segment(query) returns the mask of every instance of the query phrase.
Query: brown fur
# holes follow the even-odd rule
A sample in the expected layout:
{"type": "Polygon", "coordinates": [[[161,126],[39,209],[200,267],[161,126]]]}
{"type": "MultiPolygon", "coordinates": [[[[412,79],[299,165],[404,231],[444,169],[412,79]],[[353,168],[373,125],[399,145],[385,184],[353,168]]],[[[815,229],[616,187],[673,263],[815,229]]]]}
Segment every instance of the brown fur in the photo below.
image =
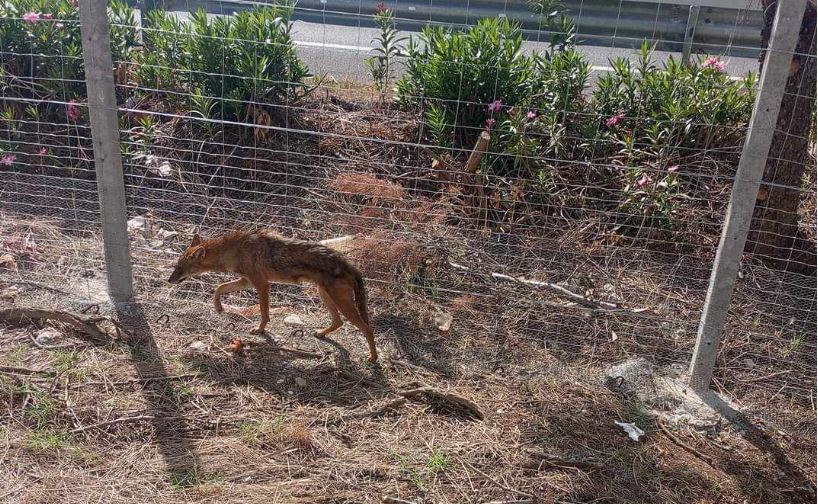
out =
{"type": "Polygon", "coordinates": [[[206,272],[225,272],[240,275],[239,279],[218,285],[213,300],[216,311],[222,312],[221,295],[252,287],[258,291],[260,304],[261,318],[259,327],[250,332],[254,334],[263,333],[269,320],[269,283],[296,284],[309,281],[317,286],[321,298],[332,318],[331,324],[326,328],[316,332],[316,336],[323,337],[343,325],[341,313],[367,337],[370,353],[369,362],[375,362],[377,358],[374,335],[369,324],[365,286],[361,273],[339,253],[320,244],[281,237],[270,230],[242,231],[229,232],[220,237],[204,241],[196,234],[187,250],[181,255],[173,272],[168,281],[174,284],[206,272]]]}

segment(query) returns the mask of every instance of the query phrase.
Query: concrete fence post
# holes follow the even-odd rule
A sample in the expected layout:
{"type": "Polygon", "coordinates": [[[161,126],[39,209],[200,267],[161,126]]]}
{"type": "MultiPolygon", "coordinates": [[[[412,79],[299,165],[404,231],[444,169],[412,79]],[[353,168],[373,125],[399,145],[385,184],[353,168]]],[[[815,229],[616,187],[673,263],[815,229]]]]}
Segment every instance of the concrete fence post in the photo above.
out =
{"type": "Polygon", "coordinates": [[[723,327],[729,308],[758,193],[771,143],[787,79],[793,52],[797,42],[807,0],[780,0],[777,5],[777,11],[759,83],[759,88],[749,127],[738,166],[706,297],[690,368],[690,387],[697,392],[708,391],[722,338],[723,327]]]}
{"type": "Polygon", "coordinates": [[[106,0],[80,0],[80,15],[83,55],[98,193],[99,196],[109,296],[116,302],[129,301],[133,295],[132,271],[127,230],[127,217],[116,99],[115,95],[109,25],[106,0]]]}

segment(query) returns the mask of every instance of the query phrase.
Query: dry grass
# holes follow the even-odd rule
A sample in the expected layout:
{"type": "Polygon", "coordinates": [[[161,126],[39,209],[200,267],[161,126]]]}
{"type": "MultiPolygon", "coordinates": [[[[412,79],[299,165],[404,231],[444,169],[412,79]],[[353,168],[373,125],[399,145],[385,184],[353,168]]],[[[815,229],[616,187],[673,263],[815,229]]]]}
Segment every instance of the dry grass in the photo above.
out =
{"type": "MultiPolygon", "coordinates": [[[[223,351],[230,339],[252,327],[252,321],[213,314],[207,298],[210,282],[171,287],[157,278],[165,257],[134,242],[139,283],[144,295],[139,306],[103,314],[117,319],[125,331],[108,346],[93,346],[64,328],[57,349],[37,348],[29,339],[34,326],[6,327],[0,340],[0,400],[6,415],[3,423],[0,501],[19,503],[64,502],[380,502],[387,496],[410,502],[576,502],[781,503],[814,501],[807,479],[815,479],[814,431],[763,426],[743,433],[728,425],[702,432],[684,428],[673,432],[677,444],[633,403],[602,386],[601,354],[567,359],[524,331],[506,335],[490,330],[488,311],[500,313],[494,299],[475,294],[443,296],[454,317],[453,332],[442,335],[423,317],[429,291],[383,290],[373,283],[373,308],[382,356],[381,367],[366,367],[364,338],[346,326],[326,342],[296,333],[274,318],[269,339],[244,336],[251,344],[242,356],[223,351]],[[481,422],[425,401],[394,402],[398,392],[420,383],[451,390],[478,403],[487,418],[481,422]],[[648,433],[639,444],[629,441],[613,420],[634,422],[648,433]],[[565,461],[556,467],[539,464],[537,451],[565,461]],[[281,347],[310,350],[317,358],[280,351],[281,347]],[[195,340],[206,343],[205,351],[189,348],[195,340]]],[[[15,224],[6,216],[3,232],[23,230],[38,247],[38,262],[16,255],[20,273],[0,272],[1,303],[80,310],[100,285],[78,282],[100,252],[97,236],[87,233],[67,239],[54,224],[15,224]],[[19,281],[23,279],[56,288],[71,286],[67,294],[19,281]]],[[[321,326],[327,318],[316,302],[280,292],[275,303],[287,305],[310,326],[321,326]]],[[[394,242],[390,248],[372,241],[364,258],[383,250],[383,261],[411,258],[418,252],[394,242]]],[[[524,298],[513,300],[501,291],[506,318],[524,298]]],[[[524,323],[533,328],[538,315],[528,314],[524,323]]],[[[519,325],[512,319],[502,322],[510,328],[519,325]]],[[[439,272],[436,282],[449,281],[439,272]]],[[[250,301],[230,299],[238,306],[250,301]]]]}
{"type": "Polygon", "coordinates": [[[373,175],[365,173],[341,173],[334,178],[330,183],[330,187],[334,190],[342,193],[342,197],[353,196],[359,196],[377,203],[386,203],[399,204],[406,196],[406,192],[403,187],[395,183],[380,179],[373,175]]]}

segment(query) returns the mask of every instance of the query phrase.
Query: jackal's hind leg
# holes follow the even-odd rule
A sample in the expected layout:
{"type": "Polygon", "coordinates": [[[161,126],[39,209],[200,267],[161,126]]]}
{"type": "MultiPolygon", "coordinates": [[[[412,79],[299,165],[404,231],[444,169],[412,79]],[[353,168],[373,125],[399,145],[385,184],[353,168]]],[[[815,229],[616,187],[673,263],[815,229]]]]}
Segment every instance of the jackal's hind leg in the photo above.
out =
{"type": "Polygon", "coordinates": [[[319,286],[318,289],[320,298],[330,314],[331,318],[331,322],[329,326],[314,333],[315,337],[323,337],[339,328],[344,324],[337,307],[329,294],[323,287],[319,286]]]}

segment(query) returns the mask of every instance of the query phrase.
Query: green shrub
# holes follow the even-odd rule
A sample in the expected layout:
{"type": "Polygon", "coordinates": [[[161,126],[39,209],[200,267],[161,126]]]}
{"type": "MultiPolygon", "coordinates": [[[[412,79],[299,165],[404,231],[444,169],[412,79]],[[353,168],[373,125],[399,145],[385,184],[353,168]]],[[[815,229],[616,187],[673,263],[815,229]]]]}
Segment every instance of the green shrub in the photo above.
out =
{"type": "Polygon", "coordinates": [[[392,79],[395,58],[401,53],[401,42],[405,39],[398,36],[398,31],[395,25],[393,12],[384,6],[382,2],[377,4],[374,20],[380,31],[372,41],[379,43],[373,50],[377,55],[367,59],[366,63],[372,76],[376,89],[384,95],[392,79]]]}
{"type": "Polygon", "coordinates": [[[628,60],[620,58],[611,62],[613,71],[600,77],[593,95],[592,114],[598,118],[597,129],[601,133],[604,152],[610,152],[610,147],[622,144],[630,146],[627,155],[639,157],[657,157],[668,160],[688,153],[689,148],[702,149],[738,145],[744,134],[743,130],[749,120],[755,99],[755,75],[751,73],[742,81],[734,81],[723,70],[724,63],[714,57],[702,58],[688,65],[670,58],[660,69],[651,63],[652,51],[644,44],[635,66],[628,60]]]}
{"type": "Polygon", "coordinates": [[[480,19],[477,24],[462,33],[439,27],[425,27],[416,38],[411,36],[406,51],[406,72],[397,84],[398,99],[403,106],[420,106],[423,110],[433,106],[443,112],[457,144],[472,140],[489,116],[487,105],[499,100],[504,104],[515,104],[528,97],[534,69],[533,61],[522,53],[522,33],[517,25],[505,19],[480,19]]]}
{"type": "MultiPolygon", "coordinates": [[[[0,46],[5,54],[0,63],[4,95],[50,100],[84,100],[84,76],[79,18],[76,1],[66,0],[8,0],[0,4],[0,46]]],[[[111,0],[109,4],[109,17],[111,21],[111,41],[114,61],[127,59],[136,44],[136,28],[133,13],[123,0],[111,0]]]]}
{"type": "Polygon", "coordinates": [[[552,47],[556,47],[562,50],[567,47],[575,45],[576,41],[576,26],[567,14],[567,10],[560,0],[528,0],[529,7],[538,17],[540,31],[547,31],[551,33],[549,42],[552,47]]]}
{"type": "Polygon", "coordinates": [[[232,16],[209,17],[201,10],[191,14],[190,23],[183,23],[164,11],[153,11],[148,15],[144,50],[137,55],[135,77],[141,86],[157,90],[162,98],[172,103],[188,105],[188,93],[198,97],[197,102],[208,106],[196,108],[197,114],[203,116],[213,115],[224,119],[243,120],[250,114],[256,114],[256,108],[247,108],[247,102],[256,105],[283,103],[292,98],[304,87],[304,79],[310,74],[299,58],[291,36],[291,18],[294,8],[292,2],[240,12],[232,16]],[[215,99],[215,106],[206,100],[215,99]]]}

